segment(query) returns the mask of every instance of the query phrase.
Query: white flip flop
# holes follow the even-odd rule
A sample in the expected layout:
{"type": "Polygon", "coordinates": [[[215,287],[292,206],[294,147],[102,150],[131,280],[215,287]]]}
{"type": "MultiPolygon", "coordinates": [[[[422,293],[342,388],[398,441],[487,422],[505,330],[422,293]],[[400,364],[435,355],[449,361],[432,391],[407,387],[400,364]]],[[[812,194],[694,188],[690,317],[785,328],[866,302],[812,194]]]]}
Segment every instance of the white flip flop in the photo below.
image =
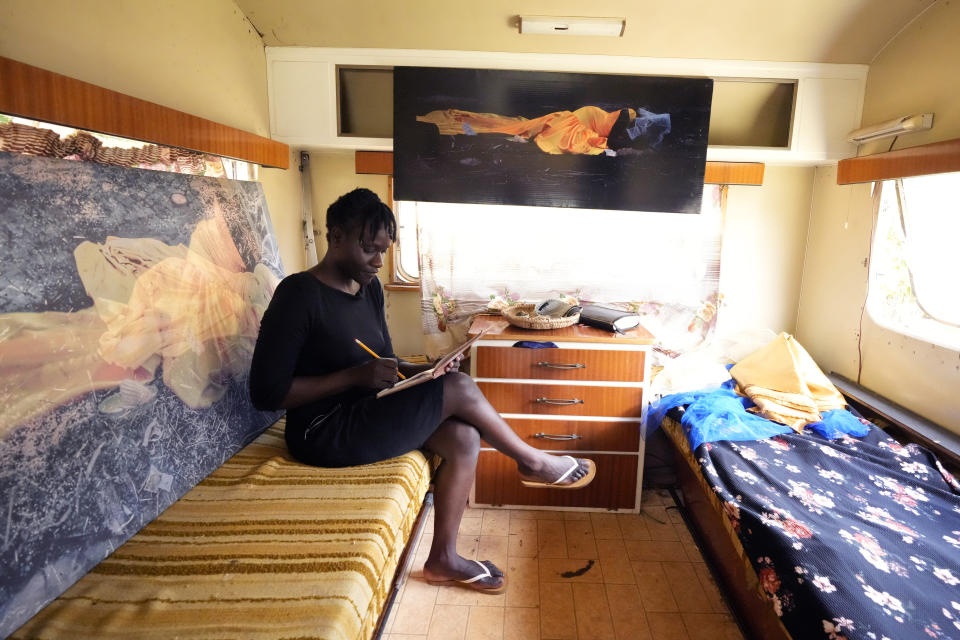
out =
{"type": "Polygon", "coordinates": [[[569,459],[571,463],[570,467],[560,476],[555,480],[551,482],[544,482],[521,480],[521,483],[525,486],[534,488],[575,489],[584,487],[590,484],[596,475],[596,465],[591,459],[584,459],[588,464],[587,474],[573,482],[565,483],[566,478],[580,467],[580,460],[568,455],[562,457],[569,459]]]}

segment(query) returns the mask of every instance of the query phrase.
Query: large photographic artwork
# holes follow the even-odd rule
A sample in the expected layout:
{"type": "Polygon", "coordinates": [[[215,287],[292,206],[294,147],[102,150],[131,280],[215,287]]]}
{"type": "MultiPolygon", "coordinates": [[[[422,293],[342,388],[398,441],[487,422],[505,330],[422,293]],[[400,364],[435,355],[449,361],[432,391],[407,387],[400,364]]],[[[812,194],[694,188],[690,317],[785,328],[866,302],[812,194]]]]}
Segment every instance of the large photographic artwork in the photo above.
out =
{"type": "Polygon", "coordinates": [[[260,184],[0,153],[0,216],[3,220],[0,278],[0,592],[0,637],[6,636],[278,418],[278,414],[255,411],[248,398],[246,377],[262,314],[283,272],[260,184]]]}
{"type": "Polygon", "coordinates": [[[394,69],[394,159],[395,197],[399,200],[523,205],[663,212],[698,213],[701,205],[713,80],[708,79],[496,70],[399,67],[394,69]]]}

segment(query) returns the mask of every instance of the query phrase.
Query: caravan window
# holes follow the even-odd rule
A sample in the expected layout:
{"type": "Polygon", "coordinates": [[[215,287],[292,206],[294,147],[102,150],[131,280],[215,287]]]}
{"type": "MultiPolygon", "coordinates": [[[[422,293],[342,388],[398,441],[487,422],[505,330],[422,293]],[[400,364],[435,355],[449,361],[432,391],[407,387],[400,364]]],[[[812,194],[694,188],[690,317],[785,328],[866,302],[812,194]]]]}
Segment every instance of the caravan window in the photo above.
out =
{"type": "Polygon", "coordinates": [[[419,276],[417,229],[417,203],[409,201],[396,201],[394,208],[397,221],[397,241],[395,247],[394,262],[395,280],[402,282],[418,282],[419,276]]]}
{"type": "MultiPolygon", "coordinates": [[[[687,265],[678,257],[686,251],[698,256],[703,251],[713,253],[722,219],[720,215],[723,187],[719,185],[705,185],[702,215],[523,206],[393,201],[398,228],[394,259],[396,281],[417,282],[420,276],[419,256],[422,242],[430,243],[418,236],[418,224],[424,223],[434,236],[449,238],[443,244],[457,244],[461,272],[483,272],[489,281],[510,281],[514,270],[527,271],[529,265],[578,264],[576,271],[580,282],[609,282],[618,278],[633,282],[644,269],[637,265],[649,263],[651,272],[657,272],[661,281],[673,275],[685,279],[673,285],[678,289],[697,285],[702,278],[688,273],[689,269],[704,268],[697,259],[698,268],[687,265]],[[509,255],[511,251],[523,254],[524,259],[495,264],[489,259],[494,254],[509,255]],[[611,243],[619,240],[625,244],[611,255],[611,243]],[[620,258],[630,263],[617,270],[614,260],[620,258]],[[675,267],[664,274],[663,264],[671,264],[675,267]]],[[[560,269],[555,272],[569,281],[568,270],[560,269]]]]}
{"type": "Polygon", "coordinates": [[[871,257],[867,309],[874,321],[887,328],[933,344],[960,350],[960,297],[957,293],[960,276],[960,207],[957,197],[960,192],[960,173],[948,173],[898,179],[876,184],[880,190],[871,257]]]}

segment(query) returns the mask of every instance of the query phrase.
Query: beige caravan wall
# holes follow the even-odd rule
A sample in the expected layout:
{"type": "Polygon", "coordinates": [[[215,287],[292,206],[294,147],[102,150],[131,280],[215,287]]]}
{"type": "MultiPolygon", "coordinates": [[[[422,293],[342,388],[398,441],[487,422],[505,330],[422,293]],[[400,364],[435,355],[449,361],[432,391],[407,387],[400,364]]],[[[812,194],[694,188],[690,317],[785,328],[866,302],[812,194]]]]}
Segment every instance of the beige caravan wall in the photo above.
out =
{"type": "MultiPolygon", "coordinates": [[[[856,380],[861,359],[858,354],[858,330],[866,292],[867,272],[865,264],[869,250],[872,214],[869,185],[836,186],[836,166],[817,169],[798,320],[797,336],[823,368],[856,380]]],[[[904,114],[931,111],[936,114],[933,130],[900,139],[896,148],[960,137],[960,92],[955,78],[960,59],[960,2],[938,2],[889,44],[870,67],[867,83],[863,122],[868,124],[904,114]]],[[[861,384],[960,434],[960,354],[883,329],[863,313],[861,384]]]]}
{"type": "MultiPolygon", "coordinates": [[[[897,141],[895,149],[960,137],[960,85],[957,81],[957,70],[960,60],[960,8],[956,2],[940,0],[920,16],[882,51],[870,66],[866,85],[862,118],[863,125],[886,121],[902,115],[930,112],[935,113],[934,126],[930,131],[912,134],[897,141]]],[[[886,150],[890,145],[889,140],[876,143],[878,149],[861,150],[861,155],[886,150]]]]}
{"type": "Polygon", "coordinates": [[[769,329],[775,333],[794,332],[810,207],[810,197],[814,169],[809,167],[766,166],[763,186],[729,186],[721,258],[720,289],[722,300],[717,330],[722,334],[731,334],[741,330],[769,329]]]}
{"type": "MultiPolygon", "coordinates": [[[[265,56],[261,39],[232,0],[167,0],[161,3],[136,0],[99,0],[95,3],[72,0],[4,0],[0,5],[0,55],[269,138],[265,56]]],[[[295,169],[261,169],[261,178],[286,271],[299,270],[303,265],[299,237],[299,173],[295,169]]]]}

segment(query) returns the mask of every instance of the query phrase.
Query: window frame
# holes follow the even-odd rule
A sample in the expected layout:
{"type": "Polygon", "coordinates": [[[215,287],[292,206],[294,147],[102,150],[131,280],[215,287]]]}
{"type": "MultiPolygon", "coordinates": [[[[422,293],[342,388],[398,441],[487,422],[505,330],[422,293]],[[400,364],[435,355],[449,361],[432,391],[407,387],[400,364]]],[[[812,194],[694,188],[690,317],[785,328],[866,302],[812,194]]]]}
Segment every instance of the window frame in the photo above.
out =
{"type": "MultiPolygon", "coordinates": [[[[415,276],[406,272],[402,265],[401,254],[402,250],[399,233],[400,221],[399,209],[396,205],[393,195],[394,180],[392,175],[387,175],[388,187],[387,191],[388,197],[388,205],[393,212],[397,223],[397,241],[393,243],[390,254],[391,268],[391,282],[383,286],[388,290],[420,290],[420,280],[419,275],[415,276]]],[[[419,239],[413,249],[419,255],[419,239]]]]}

